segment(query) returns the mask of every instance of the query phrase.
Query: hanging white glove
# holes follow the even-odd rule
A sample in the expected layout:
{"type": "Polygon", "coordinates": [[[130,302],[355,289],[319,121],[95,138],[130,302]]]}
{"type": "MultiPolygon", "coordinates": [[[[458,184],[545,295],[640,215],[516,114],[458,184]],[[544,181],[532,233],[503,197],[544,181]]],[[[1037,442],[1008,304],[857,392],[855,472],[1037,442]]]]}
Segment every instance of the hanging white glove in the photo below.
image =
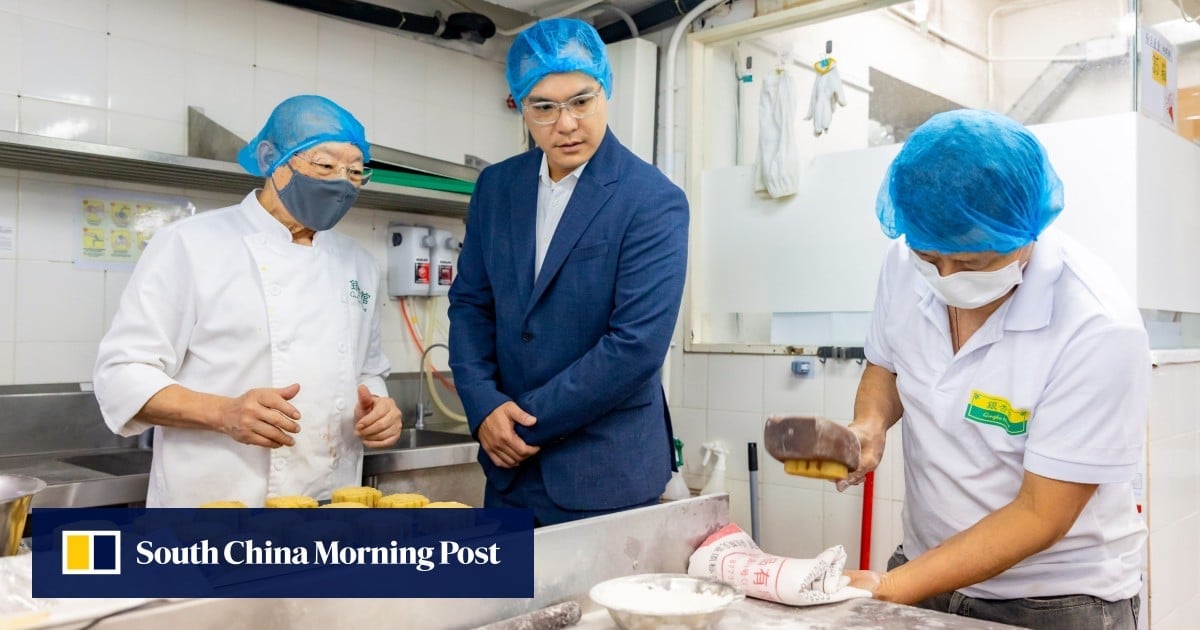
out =
{"type": "Polygon", "coordinates": [[[763,552],[741,528],[731,523],[709,537],[690,557],[688,574],[695,577],[709,577],[731,584],[741,589],[750,597],[796,606],[803,606],[836,602],[859,597],[872,597],[869,591],[848,586],[850,579],[843,575],[846,553],[841,545],[831,547],[813,559],[797,559],[777,556],[763,552]]]}
{"type": "Polygon", "coordinates": [[[808,113],[804,120],[813,120],[814,130],[814,135],[819,136],[826,132],[830,125],[834,109],[838,105],[845,107],[847,103],[845,91],[840,75],[835,62],[831,62],[831,68],[823,74],[818,74],[813,85],[808,113]]]}
{"type": "Polygon", "coordinates": [[[798,147],[795,136],[796,92],[790,77],[784,72],[767,73],[759,103],[759,150],[754,180],[757,191],[766,191],[773,199],[794,194],[798,191],[800,163],[798,147]]]}

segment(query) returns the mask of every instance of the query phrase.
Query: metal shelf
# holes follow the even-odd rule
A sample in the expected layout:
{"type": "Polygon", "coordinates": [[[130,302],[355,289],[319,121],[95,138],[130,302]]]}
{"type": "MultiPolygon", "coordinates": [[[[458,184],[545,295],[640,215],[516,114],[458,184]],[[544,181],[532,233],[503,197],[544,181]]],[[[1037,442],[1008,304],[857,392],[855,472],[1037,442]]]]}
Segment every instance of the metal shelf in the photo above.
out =
{"type": "MultiPolygon", "coordinates": [[[[262,184],[262,179],[247,173],[234,163],[19,133],[0,131],[0,167],[129,182],[243,195],[262,184]]],[[[355,207],[455,217],[465,217],[469,201],[469,195],[386,184],[371,183],[363,187],[355,207]]]]}

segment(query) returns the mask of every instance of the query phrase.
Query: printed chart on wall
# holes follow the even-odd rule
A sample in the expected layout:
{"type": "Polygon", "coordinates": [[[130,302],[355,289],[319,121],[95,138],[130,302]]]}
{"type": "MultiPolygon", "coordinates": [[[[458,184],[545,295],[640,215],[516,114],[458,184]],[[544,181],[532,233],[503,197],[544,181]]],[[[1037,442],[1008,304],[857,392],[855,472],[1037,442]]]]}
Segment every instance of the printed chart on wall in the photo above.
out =
{"type": "Polygon", "coordinates": [[[79,202],[75,224],[79,238],[73,255],[76,268],[107,270],[131,270],[155,232],[166,225],[195,213],[195,206],[187,198],[123,191],[115,189],[77,188],[79,202]]]}

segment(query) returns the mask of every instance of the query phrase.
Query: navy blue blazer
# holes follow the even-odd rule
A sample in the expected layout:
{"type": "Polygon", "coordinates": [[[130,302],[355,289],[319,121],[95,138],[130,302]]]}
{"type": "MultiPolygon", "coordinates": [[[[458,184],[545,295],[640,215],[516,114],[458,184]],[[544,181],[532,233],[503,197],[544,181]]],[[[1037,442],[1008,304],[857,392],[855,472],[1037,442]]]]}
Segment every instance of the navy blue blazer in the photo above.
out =
{"type": "MultiPolygon", "coordinates": [[[[581,510],[614,509],[653,499],[661,493],[671,473],[670,429],[659,375],[677,319],[686,273],[689,210],[685,194],[654,167],[627,150],[609,131],[582,173],[549,246],[539,277],[534,281],[535,232],[541,149],[534,149],[483,170],[472,196],[457,276],[450,290],[450,365],[473,435],[489,413],[510,399],[538,419],[535,427],[516,427],[525,442],[542,447],[538,455],[547,494],[559,507],[581,510]]],[[[490,483],[502,491],[509,487],[518,469],[497,468],[481,448],[478,458],[490,483]]]]}

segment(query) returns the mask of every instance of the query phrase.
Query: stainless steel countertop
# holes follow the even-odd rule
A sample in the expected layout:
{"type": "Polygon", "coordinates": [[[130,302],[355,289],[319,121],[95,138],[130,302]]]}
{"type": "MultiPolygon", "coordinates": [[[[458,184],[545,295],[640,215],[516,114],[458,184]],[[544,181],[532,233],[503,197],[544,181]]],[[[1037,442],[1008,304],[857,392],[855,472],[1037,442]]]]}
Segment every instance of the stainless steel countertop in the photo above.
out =
{"type": "MultiPolygon", "coordinates": [[[[36,508],[59,507],[89,507],[141,502],[145,500],[149,474],[110,474],[62,461],[81,456],[146,452],[126,448],[59,451],[44,453],[0,457],[0,473],[24,475],[39,478],[47,483],[47,488],[33,497],[32,506],[36,508]]],[[[475,462],[479,444],[473,441],[454,444],[435,443],[445,441],[447,433],[459,434],[469,441],[469,433],[464,425],[427,425],[427,434],[406,441],[416,447],[379,450],[369,450],[364,453],[363,474],[365,478],[396,472],[462,464],[475,462]]]]}

